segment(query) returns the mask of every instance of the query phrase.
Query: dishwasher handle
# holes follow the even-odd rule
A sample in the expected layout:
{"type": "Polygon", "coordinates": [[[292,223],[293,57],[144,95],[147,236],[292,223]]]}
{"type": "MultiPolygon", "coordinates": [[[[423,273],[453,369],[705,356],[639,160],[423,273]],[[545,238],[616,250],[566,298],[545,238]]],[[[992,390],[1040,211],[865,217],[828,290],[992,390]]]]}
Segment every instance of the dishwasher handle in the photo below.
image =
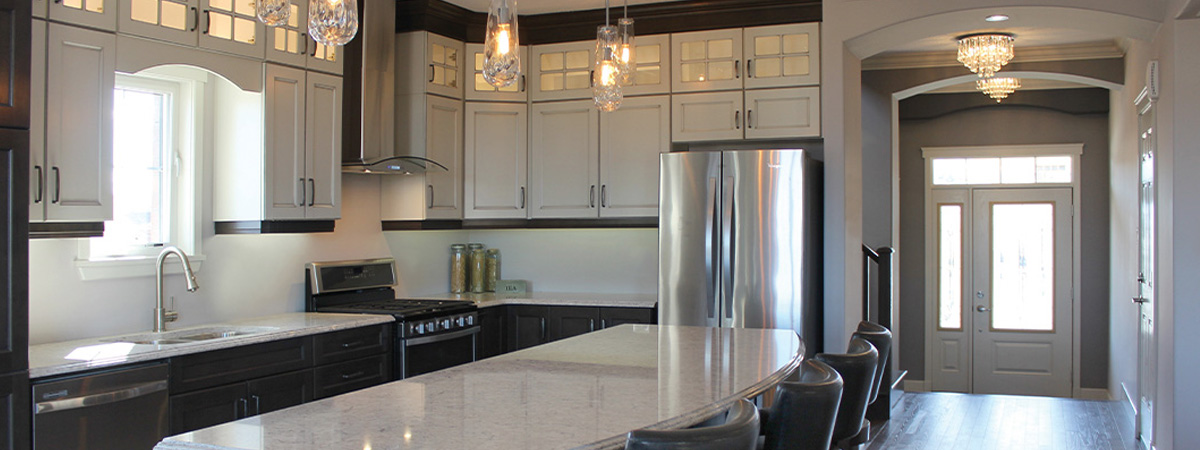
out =
{"type": "Polygon", "coordinates": [[[63,411],[118,402],[140,397],[165,390],[169,387],[167,380],[160,380],[137,385],[122,389],[113,391],[36,403],[34,413],[39,414],[63,411]]]}

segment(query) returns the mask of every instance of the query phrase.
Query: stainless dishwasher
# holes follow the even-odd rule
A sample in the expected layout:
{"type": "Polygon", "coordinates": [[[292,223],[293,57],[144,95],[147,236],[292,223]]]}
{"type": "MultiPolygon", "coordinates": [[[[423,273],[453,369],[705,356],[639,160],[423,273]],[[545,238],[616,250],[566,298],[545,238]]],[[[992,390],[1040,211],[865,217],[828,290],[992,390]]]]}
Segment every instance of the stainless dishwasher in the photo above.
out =
{"type": "Polygon", "coordinates": [[[149,450],[168,433],[168,367],[166,362],[130,368],[56,379],[33,385],[33,448],[40,450],[88,449],[93,450],[114,449],[149,450]]]}

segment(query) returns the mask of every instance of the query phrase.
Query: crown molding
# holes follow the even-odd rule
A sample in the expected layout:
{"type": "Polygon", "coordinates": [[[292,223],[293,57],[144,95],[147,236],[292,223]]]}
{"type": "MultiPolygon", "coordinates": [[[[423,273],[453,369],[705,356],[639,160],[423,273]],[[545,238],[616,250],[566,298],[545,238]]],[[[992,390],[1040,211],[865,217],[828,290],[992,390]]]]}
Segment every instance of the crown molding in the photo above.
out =
{"type": "MultiPolygon", "coordinates": [[[[1018,48],[1016,49],[1014,59],[1010,62],[1017,63],[1120,58],[1126,53],[1123,47],[1115,40],[1075,44],[1018,48]]],[[[867,59],[862,62],[862,70],[888,70],[959,66],[956,51],[940,51],[938,52],[913,52],[882,54],[867,59]]]]}

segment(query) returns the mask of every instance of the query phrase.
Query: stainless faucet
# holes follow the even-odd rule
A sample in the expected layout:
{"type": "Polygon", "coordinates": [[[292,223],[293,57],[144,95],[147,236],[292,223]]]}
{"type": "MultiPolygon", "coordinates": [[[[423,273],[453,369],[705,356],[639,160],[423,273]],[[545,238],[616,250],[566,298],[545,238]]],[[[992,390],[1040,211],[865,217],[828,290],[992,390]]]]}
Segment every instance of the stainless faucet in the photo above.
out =
{"type": "Polygon", "coordinates": [[[155,316],[154,321],[153,332],[157,333],[165,331],[165,326],[167,322],[172,322],[178,320],[178,313],[174,311],[169,311],[164,309],[163,295],[163,279],[164,275],[163,266],[166,259],[170,254],[174,254],[178,256],[182,263],[187,282],[187,292],[194,292],[199,288],[197,283],[187,255],[181,250],[174,246],[167,246],[160,253],[157,258],[156,265],[156,307],[154,311],[155,316]]]}

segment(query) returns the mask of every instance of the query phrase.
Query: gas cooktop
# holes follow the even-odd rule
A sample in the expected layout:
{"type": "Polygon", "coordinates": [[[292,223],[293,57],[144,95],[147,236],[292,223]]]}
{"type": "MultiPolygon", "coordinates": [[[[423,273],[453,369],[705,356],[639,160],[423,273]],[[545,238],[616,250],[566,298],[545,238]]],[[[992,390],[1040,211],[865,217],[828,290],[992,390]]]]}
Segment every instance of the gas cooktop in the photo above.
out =
{"type": "Polygon", "coordinates": [[[400,320],[473,311],[478,309],[472,301],[446,300],[411,300],[395,299],[393,300],[377,300],[316,308],[321,312],[339,312],[362,313],[389,314],[400,320]]]}

